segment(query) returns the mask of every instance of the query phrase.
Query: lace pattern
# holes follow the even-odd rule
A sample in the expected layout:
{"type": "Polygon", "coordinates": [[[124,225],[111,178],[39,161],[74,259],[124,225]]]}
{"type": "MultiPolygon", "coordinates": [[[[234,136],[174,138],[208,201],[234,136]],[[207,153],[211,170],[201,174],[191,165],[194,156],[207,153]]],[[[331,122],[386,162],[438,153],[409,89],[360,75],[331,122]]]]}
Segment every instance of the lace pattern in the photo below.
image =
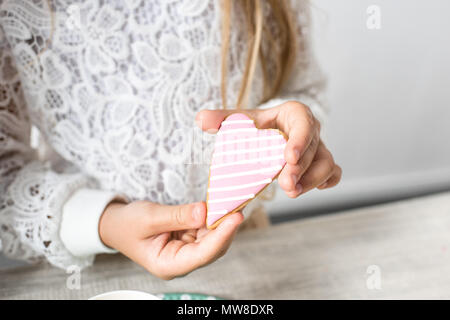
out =
{"type": "MultiPolygon", "coordinates": [[[[62,208],[66,200],[77,188],[94,187],[116,191],[132,199],[144,199],[160,203],[175,204],[204,200],[208,176],[208,158],[214,136],[201,134],[193,123],[198,110],[221,108],[220,81],[220,0],[198,0],[112,0],[108,1],[52,0],[50,9],[46,0],[0,0],[0,236],[4,253],[12,257],[33,261],[46,257],[53,265],[64,267],[74,263],[84,267],[92,263],[93,257],[78,258],[71,256],[60,241],[58,231],[62,208]],[[36,151],[30,147],[29,138],[31,124],[38,128],[45,142],[54,152],[46,159],[38,159],[36,151]]],[[[309,18],[307,1],[293,1],[299,24],[299,46],[301,50],[294,75],[282,95],[299,100],[306,99],[313,109],[321,107],[322,77],[309,52],[308,32],[309,18]]],[[[234,10],[229,61],[229,82],[227,96],[229,103],[236,101],[245,62],[245,32],[238,31],[246,26],[239,12],[234,10]]],[[[262,76],[258,67],[248,107],[257,107],[261,98],[262,76]]]]}

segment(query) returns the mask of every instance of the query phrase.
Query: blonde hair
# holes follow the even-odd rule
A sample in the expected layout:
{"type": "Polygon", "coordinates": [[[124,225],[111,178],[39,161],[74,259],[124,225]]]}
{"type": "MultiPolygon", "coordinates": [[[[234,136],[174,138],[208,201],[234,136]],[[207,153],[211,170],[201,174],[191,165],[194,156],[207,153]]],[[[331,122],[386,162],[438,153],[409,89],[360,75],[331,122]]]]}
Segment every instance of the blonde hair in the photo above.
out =
{"type": "Polygon", "coordinates": [[[230,42],[232,5],[239,4],[246,20],[248,39],[248,49],[244,72],[237,100],[235,104],[237,109],[241,109],[246,106],[250,92],[257,62],[260,60],[263,76],[263,94],[262,103],[274,97],[279,91],[288,76],[295,59],[296,51],[296,39],[295,25],[291,16],[291,10],[287,0],[222,0],[222,45],[221,56],[222,60],[221,69],[221,89],[222,105],[225,110],[228,104],[227,94],[228,55],[230,42]],[[267,6],[270,11],[266,16],[263,5],[267,6]],[[268,65],[272,66],[271,70],[268,65]]]}
{"type": "MultiPolygon", "coordinates": [[[[257,63],[260,59],[263,75],[263,90],[262,103],[274,97],[278,92],[288,76],[296,56],[296,30],[297,26],[292,19],[289,0],[222,0],[222,23],[221,72],[221,91],[222,105],[225,110],[228,104],[227,97],[227,84],[228,58],[231,29],[231,15],[233,3],[240,5],[246,20],[248,39],[248,52],[243,76],[237,100],[235,104],[237,109],[241,109],[247,104],[257,63]],[[264,16],[263,4],[267,6],[270,12],[264,16]],[[265,51],[263,44],[269,49],[265,51]],[[269,64],[273,67],[270,71],[269,64]]],[[[55,29],[54,14],[51,4],[51,0],[43,0],[47,3],[50,13],[51,25],[50,36],[45,43],[45,47],[37,54],[42,54],[49,46],[55,29]]]]}

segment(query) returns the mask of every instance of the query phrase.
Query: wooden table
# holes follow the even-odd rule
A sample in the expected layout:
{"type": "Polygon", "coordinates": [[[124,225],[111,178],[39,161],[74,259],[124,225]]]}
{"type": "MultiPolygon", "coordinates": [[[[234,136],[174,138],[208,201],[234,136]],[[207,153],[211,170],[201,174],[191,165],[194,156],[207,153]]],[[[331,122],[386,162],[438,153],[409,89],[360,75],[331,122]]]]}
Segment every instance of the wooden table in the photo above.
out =
{"type": "Polygon", "coordinates": [[[153,293],[170,292],[191,292],[204,293],[228,298],[277,299],[282,298],[293,299],[440,298],[450,298],[450,192],[435,195],[280,224],[264,230],[249,231],[239,234],[226,256],[212,265],[193,272],[187,276],[169,281],[161,281],[120,255],[99,256],[95,265],[81,272],[81,290],[69,290],[66,286],[68,273],[45,265],[24,267],[13,270],[0,271],[0,298],[19,299],[25,298],[38,299],[84,299],[109,290],[132,289],[153,293]],[[379,274],[381,288],[376,290],[368,277],[375,280],[379,274]],[[368,269],[381,271],[376,275],[366,273],[368,269]]]}

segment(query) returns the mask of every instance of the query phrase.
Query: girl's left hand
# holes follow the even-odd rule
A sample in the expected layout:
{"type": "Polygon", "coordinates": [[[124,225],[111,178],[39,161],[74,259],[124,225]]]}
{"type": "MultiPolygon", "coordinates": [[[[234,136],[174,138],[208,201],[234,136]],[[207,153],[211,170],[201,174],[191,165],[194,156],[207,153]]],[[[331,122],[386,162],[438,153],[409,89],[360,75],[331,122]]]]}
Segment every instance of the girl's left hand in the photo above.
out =
{"type": "Polygon", "coordinates": [[[276,107],[262,110],[256,109],[239,111],[235,110],[202,110],[197,114],[196,121],[201,129],[208,132],[217,131],[225,117],[233,113],[239,112],[247,114],[251,118],[255,120],[257,127],[263,129],[274,128],[283,131],[289,138],[284,152],[286,163],[278,178],[279,184],[289,197],[294,198],[315,188],[324,189],[332,187],[338,184],[341,178],[342,170],[334,161],[333,157],[320,138],[320,124],[307,106],[295,101],[290,101],[276,107]]]}

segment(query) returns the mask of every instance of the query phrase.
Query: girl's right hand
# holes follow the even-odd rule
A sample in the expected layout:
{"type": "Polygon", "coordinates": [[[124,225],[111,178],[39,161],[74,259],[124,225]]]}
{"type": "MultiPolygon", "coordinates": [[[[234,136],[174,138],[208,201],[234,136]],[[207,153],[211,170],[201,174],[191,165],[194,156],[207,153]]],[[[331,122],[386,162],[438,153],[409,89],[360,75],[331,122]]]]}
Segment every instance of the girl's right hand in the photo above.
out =
{"type": "Polygon", "coordinates": [[[114,202],[108,205],[101,217],[99,225],[99,235],[104,244],[121,252],[129,258],[142,266],[151,273],[163,279],[168,280],[178,276],[183,275],[212,262],[225,254],[239,225],[244,220],[241,213],[230,214],[215,230],[209,230],[205,228],[206,207],[204,202],[175,206],[165,206],[146,201],[139,201],[128,204],[114,202]]]}

